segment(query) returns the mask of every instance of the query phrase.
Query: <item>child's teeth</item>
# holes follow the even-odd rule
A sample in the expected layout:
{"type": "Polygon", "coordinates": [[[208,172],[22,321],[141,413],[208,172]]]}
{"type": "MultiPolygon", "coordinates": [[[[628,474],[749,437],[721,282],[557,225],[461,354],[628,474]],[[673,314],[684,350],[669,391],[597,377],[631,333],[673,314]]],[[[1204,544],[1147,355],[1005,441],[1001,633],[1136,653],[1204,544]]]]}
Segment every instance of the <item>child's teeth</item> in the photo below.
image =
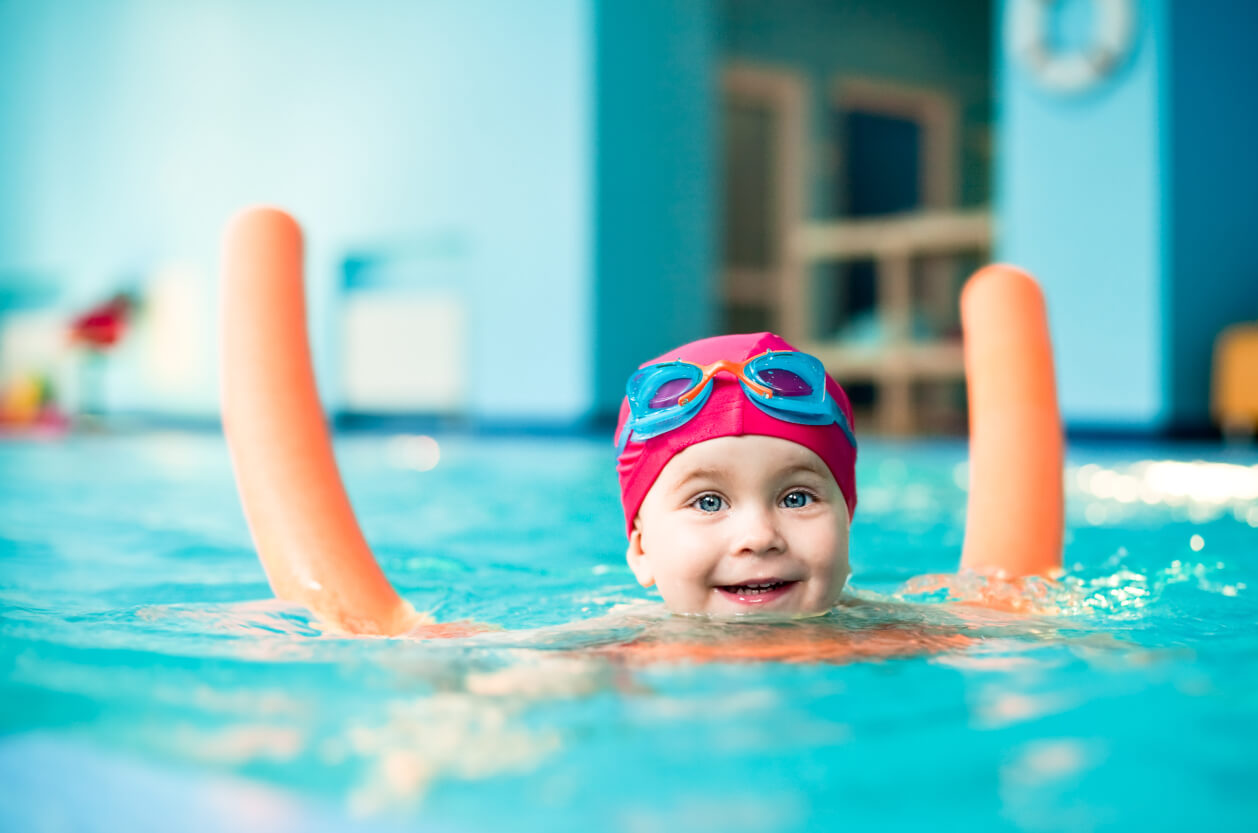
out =
{"type": "Polygon", "coordinates": [[[762,584],[750,584],[737,586],[736,589],[747,594],[757,594],[765,592],[776,587],[781,583],[764,583],[762,584]]]}

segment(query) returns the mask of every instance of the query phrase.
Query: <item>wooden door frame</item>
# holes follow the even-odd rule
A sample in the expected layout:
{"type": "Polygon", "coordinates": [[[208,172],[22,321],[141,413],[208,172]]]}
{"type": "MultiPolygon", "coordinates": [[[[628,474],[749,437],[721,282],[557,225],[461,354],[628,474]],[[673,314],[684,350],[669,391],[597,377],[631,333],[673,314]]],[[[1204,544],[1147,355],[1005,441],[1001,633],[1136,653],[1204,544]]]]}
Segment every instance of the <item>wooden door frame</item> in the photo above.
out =
{"type": "Polygon", "coordinates": [[[783,294],[791,287],[794,267],[791,239],[805,219],[805,206],[808,81],[801,75],[791,70],[760,63],[732,62],[725,65],[721,74],[722,98],[753,102],[770,110],[773,115],[775,141],[771,163],[775,179],[775,224],[770,231],[774,261],[765,270],[722,267],[723,296],[728,300],[765,305],[776,330],[789,329],[783,321],[783,312],[789,306],[782,303],[783,294]]]}

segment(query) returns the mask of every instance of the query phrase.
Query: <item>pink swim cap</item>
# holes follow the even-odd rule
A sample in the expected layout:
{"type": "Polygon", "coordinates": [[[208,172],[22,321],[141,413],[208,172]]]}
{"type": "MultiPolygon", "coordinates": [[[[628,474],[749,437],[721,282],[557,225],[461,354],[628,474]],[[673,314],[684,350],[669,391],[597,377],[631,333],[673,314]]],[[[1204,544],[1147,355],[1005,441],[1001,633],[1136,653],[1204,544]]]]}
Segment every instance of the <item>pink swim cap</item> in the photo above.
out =
{"type": "MultiPolygon", "coordinates": [[[[814,452],[826,463],[841,491],[851,516],[856,506],[855,464],[856,452],[839,425],[810,426],[783,421],[764,412],[747,398],[738,381],[726,372],[714,376],[712,393],[700,412],[689,421],[675,429],[642,442],[629,441],[617,461],[627,533],[631,534],[634,520],[647,493],[668,461],[679,452],[696,443],[725,436],[760,435],[776,437],[800,444],[814,452]]],[[[799,351],[776,334],[763,332],[713,337],[689,343],[645,363],[641,367],[660,362],[682,360],[704,366],[720,360],[743,361],[770,350],[799,351]]],[[[852,426],[852,411],[846,392],[827,374],[826,387],[852,426]]],[[[630,414],[628,399],[623,399],[615,436],[619,437],[630,414]]]]}

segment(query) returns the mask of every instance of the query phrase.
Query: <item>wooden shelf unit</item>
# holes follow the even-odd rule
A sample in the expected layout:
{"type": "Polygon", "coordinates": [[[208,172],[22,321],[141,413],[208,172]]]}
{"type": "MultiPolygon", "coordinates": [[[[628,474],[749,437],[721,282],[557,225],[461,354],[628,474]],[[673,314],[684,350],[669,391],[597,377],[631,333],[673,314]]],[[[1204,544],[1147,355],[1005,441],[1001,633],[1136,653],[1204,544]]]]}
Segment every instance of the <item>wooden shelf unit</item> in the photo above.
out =
{"type": "Polygon", "coordinates": [[[894,435],[908,435],[919,429],[912,388],[916,382],[964,381],[962,346],[958,340],[919,341],[911,337],[913,314],[913,264],[916,259],[972,253],[987,254],[992,240],[991,218],[986,210],[965,211],[932,211],[868,219],[805,223],[789,237],[789,263],[779,284],[778,312],[784,337],[820,358],[840,383],[871,382],[876,388],[876,407],[868,419],[861,421],[861,428],[894,435]],[[871,260],[875,263],[876,311],[885,340],[877,346],[853,346],[819,336],[812,329],[810,308],[814,299],[812,267],[818,263],[871,260]]]}

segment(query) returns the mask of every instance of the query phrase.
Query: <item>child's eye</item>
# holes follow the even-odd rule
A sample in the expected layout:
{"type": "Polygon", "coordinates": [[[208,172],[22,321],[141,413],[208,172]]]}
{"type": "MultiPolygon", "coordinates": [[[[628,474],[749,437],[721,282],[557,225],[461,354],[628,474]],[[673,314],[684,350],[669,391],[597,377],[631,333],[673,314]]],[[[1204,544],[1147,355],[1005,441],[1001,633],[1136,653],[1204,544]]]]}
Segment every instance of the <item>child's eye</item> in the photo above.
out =
{"type": "Polygon", "coordinates": [[[698,497],[691,503],[695,508],[703,512],[716,512],[724,508],[725,502],[720,496],[712,494],[706,494],[698,497]]]}
{"type": "Polygon", "coordinates": [[[786,508],[801,508],[810,504],[814,499],[813,495],[807,492],[800,490],[796,490],[787,494],[782,500],[782,505],[786,508]]]}

